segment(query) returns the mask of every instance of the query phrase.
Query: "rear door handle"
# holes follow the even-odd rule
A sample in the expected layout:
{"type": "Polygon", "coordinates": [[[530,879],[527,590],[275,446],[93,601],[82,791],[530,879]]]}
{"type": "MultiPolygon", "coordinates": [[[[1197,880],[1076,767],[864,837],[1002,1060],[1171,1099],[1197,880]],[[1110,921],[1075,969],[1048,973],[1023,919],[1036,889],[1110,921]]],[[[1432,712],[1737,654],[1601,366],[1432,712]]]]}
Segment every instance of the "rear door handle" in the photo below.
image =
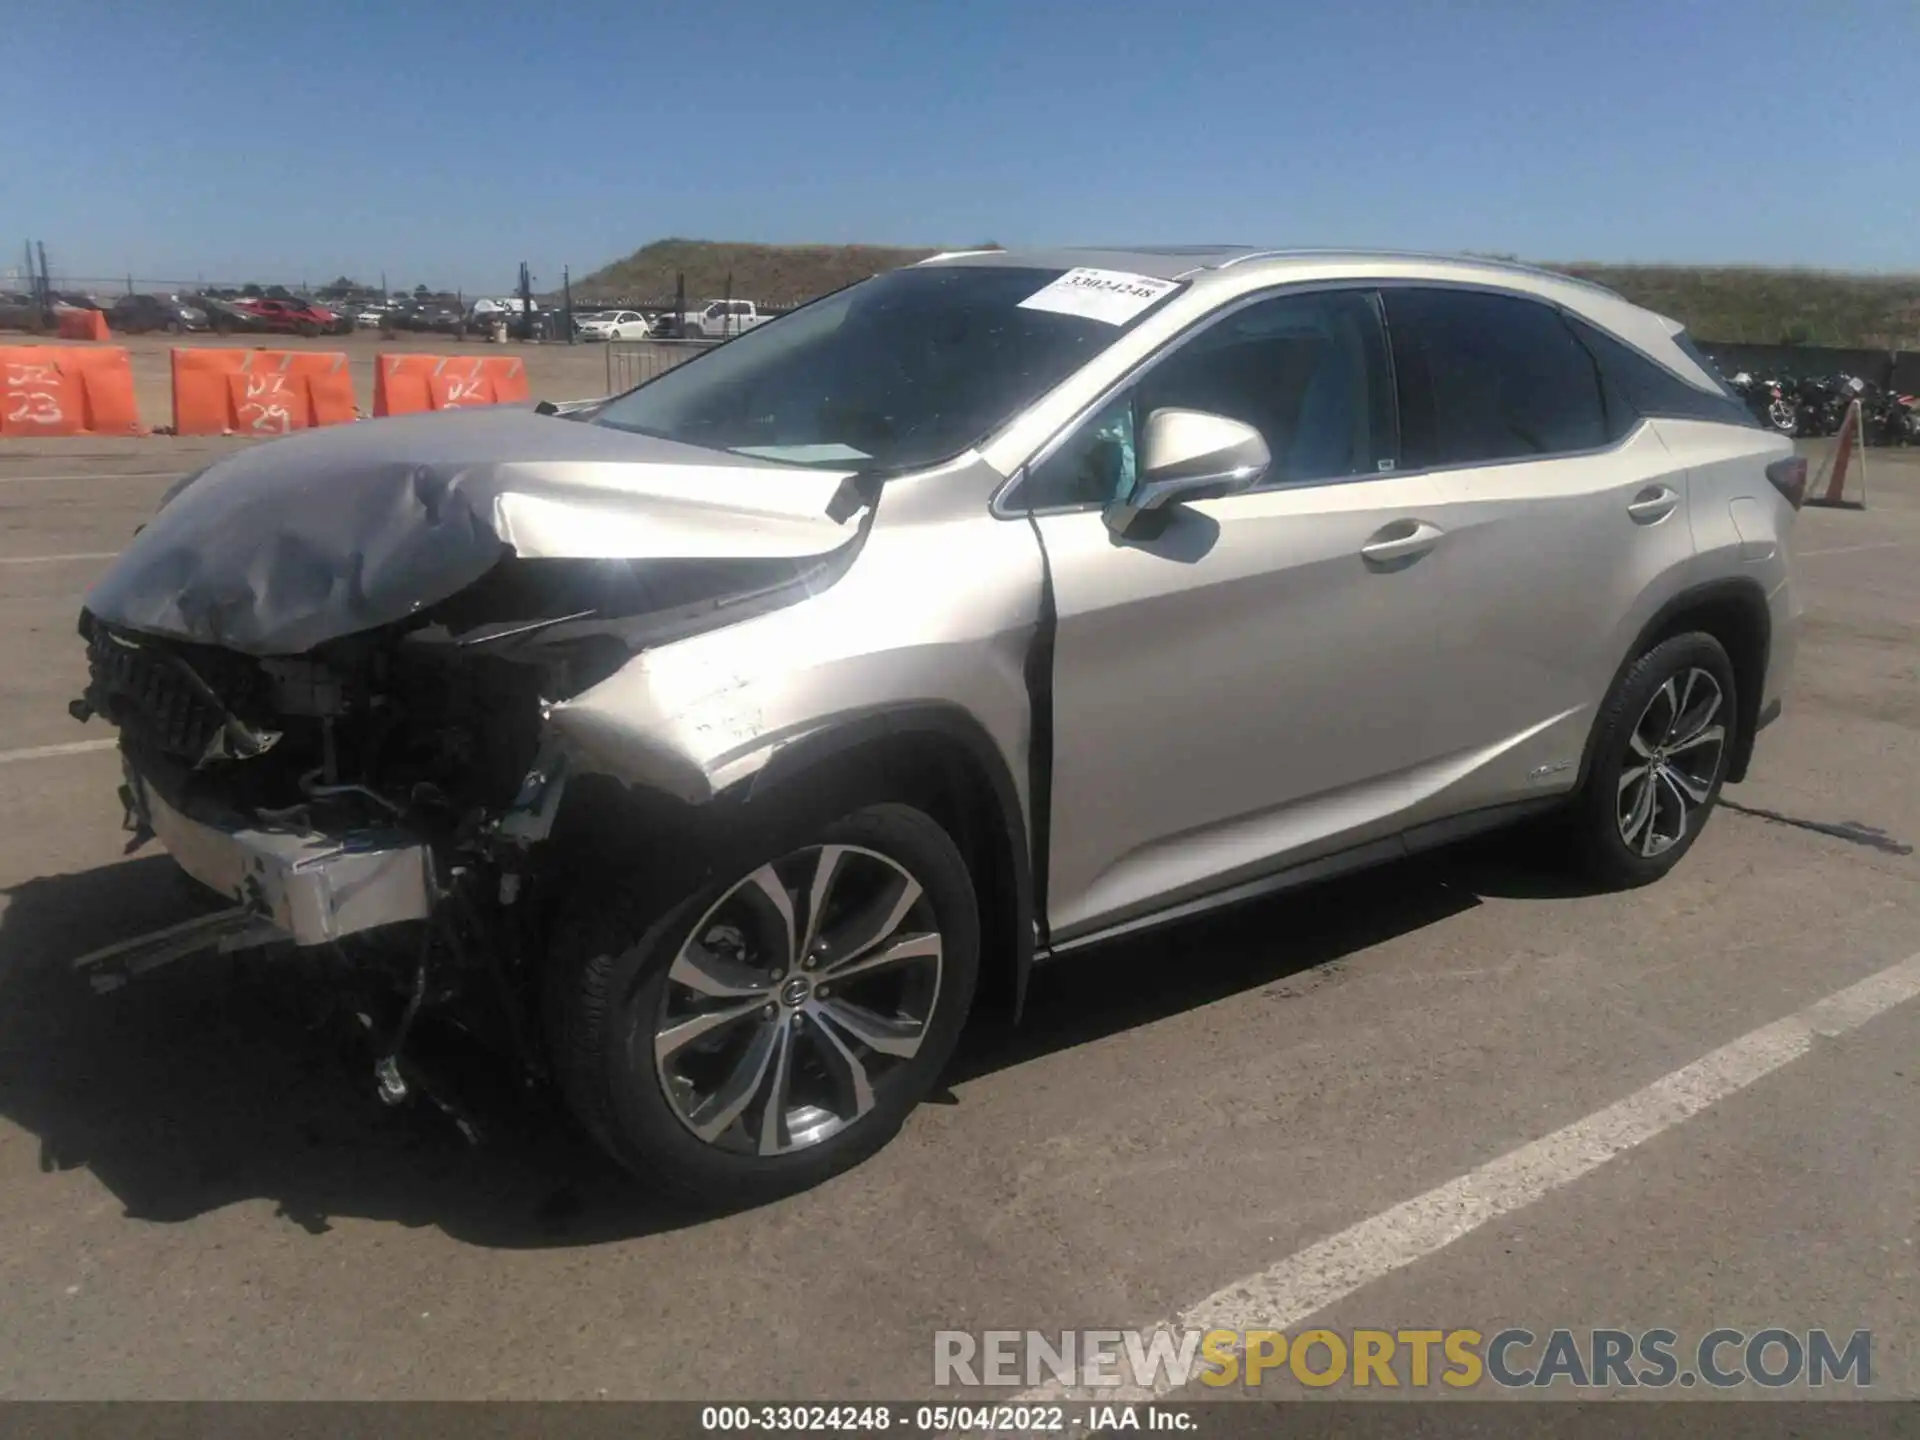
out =
{"type": "Polygon", "coordinates": [[[1650,487],[1641,491],[1626,508],[1630,517],[1638,524],[1653,524],[1667,517],[1678,505],[1680,498],[1677,492],[1663,485],[1650,487]]]}
{"type": "Polygon", "coordinates": [[[1431,551],[1444,536],[1445,531],[1424,521],[1402,520],[1385,527],[1360,548],[1360,555],[1370,563],[1381,564],[1417,558],[1431,551]]]}

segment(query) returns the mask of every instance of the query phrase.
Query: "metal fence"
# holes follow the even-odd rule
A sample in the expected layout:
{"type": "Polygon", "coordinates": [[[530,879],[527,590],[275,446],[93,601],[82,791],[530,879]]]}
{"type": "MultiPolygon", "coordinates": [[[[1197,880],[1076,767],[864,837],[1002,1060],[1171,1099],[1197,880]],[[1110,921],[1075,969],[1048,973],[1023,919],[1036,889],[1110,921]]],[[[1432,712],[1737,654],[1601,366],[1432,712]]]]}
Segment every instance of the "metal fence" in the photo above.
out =
{"type": "Polygon", "coordinates": [[[611,341],[606,344],[606,393],[610,395],[622,393],[648,381],[722,342],[699,340],[647,340],[630,342],[611,341]]]}

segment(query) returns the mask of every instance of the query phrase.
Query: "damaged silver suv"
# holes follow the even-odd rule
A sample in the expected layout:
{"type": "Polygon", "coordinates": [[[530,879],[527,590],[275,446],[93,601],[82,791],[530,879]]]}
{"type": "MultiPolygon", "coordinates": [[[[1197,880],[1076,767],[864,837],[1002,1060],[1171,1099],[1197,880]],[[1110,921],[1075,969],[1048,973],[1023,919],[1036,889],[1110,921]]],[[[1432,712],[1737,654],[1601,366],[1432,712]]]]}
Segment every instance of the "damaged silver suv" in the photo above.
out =
{"type": "Polygon", "coordinates": [[[880,1147],[934,1084],[971,1010],[1019,1006],[1031,964],[1104,940],[1548,810],[1602,881],[1646,883],[1679,861],[1779,707],[1797,621],[1787,541],[1806,475],[1787,442],[1756,427],[1675,325],[1588,284],[1507,265],[1387,254],[1158,251],[951,254],[841,290],[608,401],[376,421],[236,452],[179,485],[85,601],[92,680],[73,711],[119,727],[129,816],[232,907],[91,959],[105,981],[193,949],[273,946],[369,991],[380,1092],[396,1103],[421,1087],[405,1042],[419,1015],[440,1009],[554,1082],[605,1149],[648,1179],[707,1200],[750,1201],[815,1183],[880,1147]]]}

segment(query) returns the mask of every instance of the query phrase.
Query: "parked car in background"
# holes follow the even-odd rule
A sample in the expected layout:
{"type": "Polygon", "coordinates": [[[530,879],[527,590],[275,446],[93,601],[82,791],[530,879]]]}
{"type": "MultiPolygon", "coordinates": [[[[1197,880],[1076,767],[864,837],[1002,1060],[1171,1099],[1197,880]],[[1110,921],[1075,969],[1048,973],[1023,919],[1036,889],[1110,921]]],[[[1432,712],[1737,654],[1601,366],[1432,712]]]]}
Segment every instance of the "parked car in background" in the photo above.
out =
{"type": "Polygon", "coordinates": [[[130,294],[116,301],[106,313],[110,330],[130,334],[161,332],[174,333],[206,331],[211,327],[206,310],[177,296],[130,294]]]}
{"type": "Polygon", "coordinates": [[[204,294],[195,294],[184,297],[186,302],[199,309],[206,315],[210,329],[217,334],[243,334],[268,333],[269,326],[262,316],[231,299],[204,294]]]}
{"type": "Polygon", "coordinates": [[[356,323],[362,327],[379,328],[387,322],[388,312],[384,307],[370,305],[361,308],[353,316],[356,323]]]}
{"type": "Polygon", "coordinates": [[[463,314],[450,303],[408,301],[389,310],[384,328],[415,333],[437,333],[458,336],[464,332],[466,323],[463,314]]]}
{"type": "Polygon", "coordinates": [[[761,324],[772,318],[760,311],[754,302],[743,300],[712,300],[696,313],[688,313],[686,330],[688,338],[720,339],[736,335],[761,324]]]}
{"type": "Polygon", "coordinates": [[[332,311],[305,301],[262,298],[239,300],[236,304],[260,318],[268,332],[317,336],[335,331],[337,318],[332,311]]]}
{"type": "Polygon", "coordinates": [[[634,310],[616,310],[590,313],[576,318],[576,333],[582,340],[635,340],[648,338],[652,328],[646,317],[634,310]]]}
{"type": "Polygon", "coordinates": [[[49,312],[30,295],[19,292],[0,292],[0,329],[8,330],[39,331],[50,327],[49,312]]]}
{"type": "MultiPolygon", "coordinates": [[[[818,1182],[875,1152],[937,1084],[976,1001],[1016,1011],[1033,964],[1513,822],[1536,820],[1603,887],[1655,883],[1687,855],[1783,702],[1801,614],[1791,555],[1807,464],[1725,390],[1679,326],[1595,285],[1524,267],[1443,256],[1187,249],[942,256],[848,288],[570,418],[510,406],[320,432],[228,454],[174,488],[85,600],[90,684],[71,712],[119,727],[129,816],[233,907],[202,922],[202,946],[280,945],[263,978],[306,957],[377,1038],[369,1077],[391,1104],[432,1085],[406,1048],[413,1024],[437,1011],[556,1083],[598,1143],[646,1180],[723,1206],[756,1202],[818,1182]],[[292,555],[299,583],[264,584],[292,555]]],[[[82,962],[127,969],[181,953],[178,926],[82,962]]]]}

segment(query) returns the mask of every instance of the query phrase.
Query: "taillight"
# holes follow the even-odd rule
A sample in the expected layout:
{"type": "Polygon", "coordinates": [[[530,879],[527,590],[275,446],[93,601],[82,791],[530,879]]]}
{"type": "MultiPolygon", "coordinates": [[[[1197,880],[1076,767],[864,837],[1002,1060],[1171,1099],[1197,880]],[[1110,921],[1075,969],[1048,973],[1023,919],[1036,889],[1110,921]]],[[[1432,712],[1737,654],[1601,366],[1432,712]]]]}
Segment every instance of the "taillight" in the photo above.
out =
{"type": "Polygon", "coordinates": [[[1808,465],[1805,457],[1797,455],[1779,460],[1769,465],[1766,470],[1767,479],[1787,499],[1794,510],[1800,510],[1805,503],[1808,474],[1808,465]]]}

